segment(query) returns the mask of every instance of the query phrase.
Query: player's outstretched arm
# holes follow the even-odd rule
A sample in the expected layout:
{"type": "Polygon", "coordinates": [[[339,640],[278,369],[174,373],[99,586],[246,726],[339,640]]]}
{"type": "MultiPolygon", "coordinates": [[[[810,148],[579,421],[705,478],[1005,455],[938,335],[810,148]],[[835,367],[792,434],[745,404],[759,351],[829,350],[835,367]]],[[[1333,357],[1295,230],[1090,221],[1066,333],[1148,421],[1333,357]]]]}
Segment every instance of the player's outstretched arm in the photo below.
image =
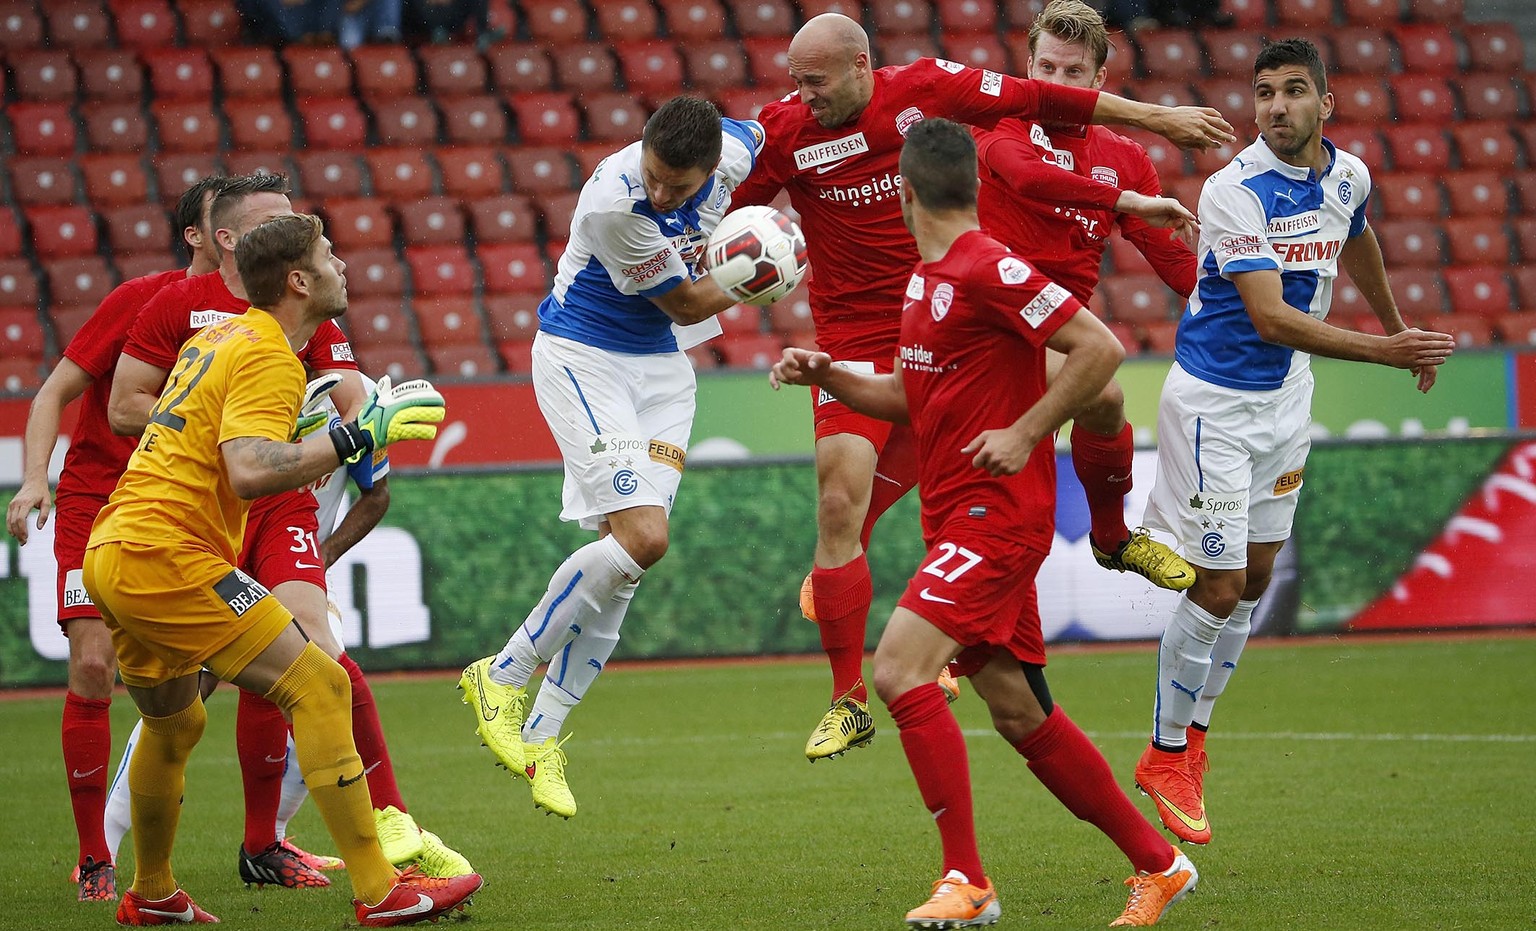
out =
{"type": "Polygon", "coordinates": [[[721,289],[708,275],[695,280],[685,280],[665,293],[649,298],[678,325],[689,325],[702,322],[735,305],[739,301],[721,289]]]}
{"type": "MultiPolygon", "coordinates": [[[[1392,294],[1378,240],[1370,226],[1366,226],[1360,234],[1346,240],[1340,252],[1340,263],[1389,336],[1407,329],[1392,294]]],[[[1438,366],[1426,365],[1411,370],[1416,377],[1418,389],[1427,393],[1434,385],[1438,371],[1438,366]]]]}
{"type": "Polygon", "coordinates": [[[820,387],[857,412],[879,419],[900,423],[910,422],[899,360],[891,374],[868,374],[853,372],[835,365],[829,354],[789,346],[770,370],[770,384],[776,391],[783,385],[800,385],[820,387]]]}
{"type": "Polygon", "coordinates": [[[328,435],[314,435],[300,442],[289,443],[261,437],[238,437],[224,442],[220,447],[232,488],[239,497],[249,500],[301,487],[336,469],[341,461],[339,450],[328,435]]]}
{"type": "Polygon", "coordinates": [[[125,353],[119,355],[108,404],[108,419],[113,433],[123,436],[140,436],[148,424],[151,413],[169,373],[169,371],[125,353]]]}
{"type": "Polygon", "coordinates": [[[1183,148],[1210,149],[1235,140],[1232,126],[1214,108],[1189,106],[1169,107],[1141,102],[1101,92],[1093,112],[1093,122],[1101,124],[1125,124],[1148,130],[1166,138],[1183,148]]]}
{"type": "Polygon", "coordinates": [[[57,441],[63,408],[87,391],[93,380],[89,372],[67,357],[63,357],[37,392],[30,407],[24,434],[23,482],[7,507],[7,530],[23,545],[29,537],[28,517],[33,510],[37,510],[36,527],[42,530],[50,514],[52,501],[48,480],[48,465],[57,441]]]}
{"type": "MultiPolygon", "coordinates": [[[[328,568],[369,533],[380,521],[390,506],[390,494],[386,477],[379,477],[368,489],[360,489],[358,497],[348,510],[342,520],[320,545],[324,565],[328,568]]],[[[361,465],[371,469],[373,463],[366,461],[361,465]]]]}

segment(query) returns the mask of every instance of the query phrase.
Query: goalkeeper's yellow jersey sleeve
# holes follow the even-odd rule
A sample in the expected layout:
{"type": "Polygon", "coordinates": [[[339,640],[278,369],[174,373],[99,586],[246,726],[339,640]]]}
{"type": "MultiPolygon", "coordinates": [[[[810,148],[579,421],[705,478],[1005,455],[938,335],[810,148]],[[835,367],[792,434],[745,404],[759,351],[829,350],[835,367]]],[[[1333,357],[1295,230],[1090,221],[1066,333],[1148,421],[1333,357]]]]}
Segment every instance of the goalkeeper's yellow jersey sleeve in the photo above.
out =
{"type": "Polygon", "coordinates": [[[236,565],[250,503],[237,497],[230,483],[219,446],[241,436],[288,442],[305,388],[305,371],[275,318],[254,308],[244,314],[201,330],[182,347],[139,443],[117,487],[92,528],[91,545],[115,541],[155,544],[186,544],[210,551],[236,565]]]}

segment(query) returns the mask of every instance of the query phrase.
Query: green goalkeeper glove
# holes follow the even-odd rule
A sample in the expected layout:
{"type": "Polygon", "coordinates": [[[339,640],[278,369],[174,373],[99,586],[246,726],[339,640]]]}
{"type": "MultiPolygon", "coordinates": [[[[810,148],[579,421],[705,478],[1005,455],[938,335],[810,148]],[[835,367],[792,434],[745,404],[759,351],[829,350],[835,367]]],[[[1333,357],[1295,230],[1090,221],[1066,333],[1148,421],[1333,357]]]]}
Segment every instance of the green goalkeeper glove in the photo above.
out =
{"type": "Polygon", "coordinates": [[[330,417],[330,410],[325,407],[325,401],[333,389],[342,382],[343,376],[336,372],[328,372],[317,377],[307,384],[292,441],[297,442],[317,431],[327,423],[330,417]]]}
{"type": "Polygon", "coordinates": [[[382,377],[359,414],[355,424],[368,438],[370,448],[376,451],[401,440],[426,440],[436,437],[438,423],[445,418],[445,403],[441,394],[425,379],[416,379],[392,387],[389,376],[382,377]]]}

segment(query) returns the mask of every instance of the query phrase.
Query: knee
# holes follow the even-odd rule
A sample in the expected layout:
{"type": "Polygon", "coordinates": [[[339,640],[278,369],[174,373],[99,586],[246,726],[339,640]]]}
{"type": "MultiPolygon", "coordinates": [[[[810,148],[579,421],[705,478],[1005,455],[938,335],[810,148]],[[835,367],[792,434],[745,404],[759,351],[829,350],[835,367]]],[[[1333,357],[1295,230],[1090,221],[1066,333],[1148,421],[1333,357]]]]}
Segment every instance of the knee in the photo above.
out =
{"type": "Polygon", "coordinates": [[[1196,583],[1190,590],[1190,597],[1198,606],[1217,618],[1228,618],[1235,609],[1247,586],[1246,570],[1208,570],[1202,569],[1197,571],[1196,583]]]}
{"type": "Polygon", "coordinates": [[[84,699],[110,700],[117,670],[115,653],[109,648],[105,650],[86,650],[73,657],[70,664],[69,676],[71,690],[84,699]]]}
{"type": "Polygon", "coordinates": [[[1074,418],[1074,423],[1094,433],[1106,436],[1118,435],[1125,425],[1124,402],[1124,393],[1116,381],[1111,380],[1094,400],[1089,402],[1074,418]]]}
{"type": "Polygon", "coordinates": [[[990,708],[993,727],[999,735],[1011,745],[1018,745],[1045,722],[1044,714],[1038,709],[1027,709],[1022,708],[990,708]]]}
{"type": "Polygon", "coordinates": [[[648,569],[657,563],[665,556],[669,546],[669,534],[665,523],[640,525],[627,531],[619,543],[634,562],[643,569],[648,569]]]}
{"type": "Polygon", "coordinates": [[[931,681],[933,677],[925,677],[918,672],[888,657],[882,656],[877,648],[872,670],[873,676],[871,683],[876,693],[884,704],[888,706],[905,693],[927,681],[931,681]]]}
{"type": "Polygon", "coordinates": [[[818,503],[818,529],[823,536],[841,539],[856,533],[863,521],[862,506],[866,504],[862,499],[856,500],[846,489],[839,487],[825,487],[819,492],[818,503]]]}

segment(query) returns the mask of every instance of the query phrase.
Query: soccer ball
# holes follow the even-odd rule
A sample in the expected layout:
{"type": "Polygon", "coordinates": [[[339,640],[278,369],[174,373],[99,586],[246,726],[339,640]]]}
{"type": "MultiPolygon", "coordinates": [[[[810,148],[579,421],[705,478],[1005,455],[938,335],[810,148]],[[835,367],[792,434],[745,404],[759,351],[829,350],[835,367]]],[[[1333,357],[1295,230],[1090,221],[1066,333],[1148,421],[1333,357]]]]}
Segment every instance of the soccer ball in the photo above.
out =
{"type": "Polygon", "coordinates": [[[793,220],[773,208],[764,206],[747,206],[734,211],[724,217],[709,239],[706,248],[706,262],[710,276],[720,288],[743,303],[753,305],[767,305],[787,295],[801,282],[808,268],[807,248],[803,234],[793,220]]]}

